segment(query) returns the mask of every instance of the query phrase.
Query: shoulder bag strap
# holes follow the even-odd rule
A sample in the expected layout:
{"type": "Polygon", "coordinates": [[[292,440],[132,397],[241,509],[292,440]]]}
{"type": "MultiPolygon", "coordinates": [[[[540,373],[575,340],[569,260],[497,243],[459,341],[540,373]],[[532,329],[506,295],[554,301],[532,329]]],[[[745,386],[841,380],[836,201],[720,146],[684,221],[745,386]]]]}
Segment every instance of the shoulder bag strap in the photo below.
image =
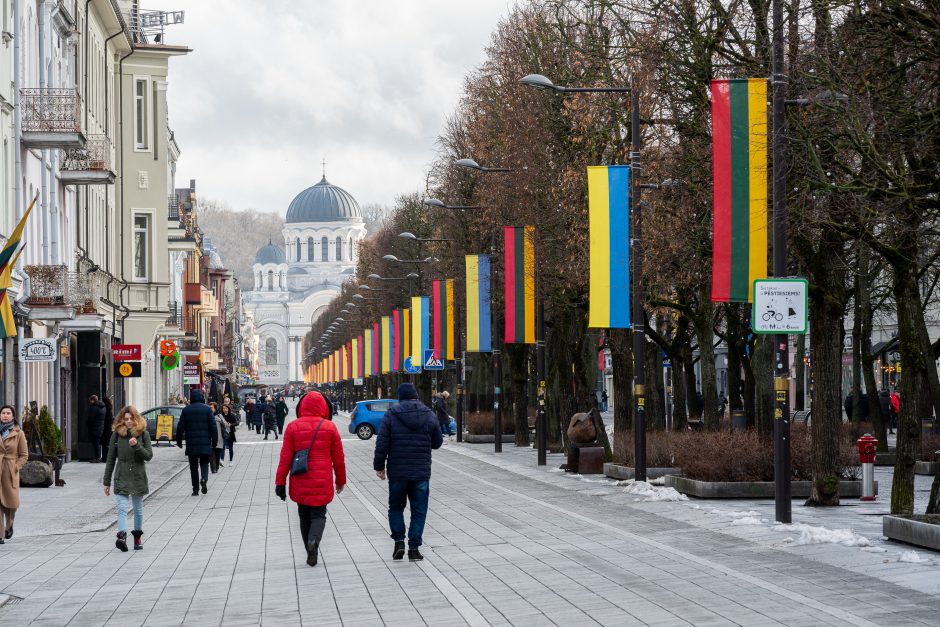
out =
{"type": "Polygon", "coordinates": [[[313,437],[310,444],[308,448],[308,456],[310,455],[309,454],[312,450],[313,445],[316,439],[318,432],[322,426],[322,425],[325,420],[326,419],[321,419],[321,422],[320,422],[315,430],[313,437]]]}

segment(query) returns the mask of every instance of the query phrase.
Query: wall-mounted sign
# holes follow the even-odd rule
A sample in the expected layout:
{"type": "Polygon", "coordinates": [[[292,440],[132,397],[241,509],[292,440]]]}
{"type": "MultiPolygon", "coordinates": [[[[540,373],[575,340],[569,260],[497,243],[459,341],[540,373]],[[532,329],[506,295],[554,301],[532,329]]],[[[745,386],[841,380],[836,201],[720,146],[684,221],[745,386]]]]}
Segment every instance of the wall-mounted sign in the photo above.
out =
{"type": "Polygon", "coordinates": [[[758,279],[753,282],[752,328],[755,334],[805,334],[807,330],[808,283],[806,279],[758,279]]]}
{"type": "Polygon", "coordinates": [[[178,352],[175,352],[169,355],[161,357],[161,366],[164,371],[168,371],[176,369],[179,365],[180,357],[178,352]]]}
{"type": "Polygon", "coordinates": [[[113,344],[112,347],[113,360],[117,362],[122,361],[141,361],[141,345],[125,344],[113,344]]]}
{"type": "Polygon", "coordinates": [[[162,357],[167,357],[173,355],[177,350],[177,346],[173,340],[160,340],[160,353],[162,357]]]}
{"type": "Polygon", "coordinates": [[[45,338],[32,338],[21,340],[19,350],[19,361],[27,363],[56,361],[57,356],[57,344],[55,339],[45,338]]]}
{"type": "Polygon", "coordinates": [[[200,365],[197,361],[196,363],[184,363],[182,367],[183,379],[183,385],[197,385],[201,384],[201,370],[200,365]]]}
{"type": "Polygon", "coordinates": [[[141,362],[129,362],[114,362],[114,374],[119,377],[126,378],[137,378],[141,377],[141,362]]]}

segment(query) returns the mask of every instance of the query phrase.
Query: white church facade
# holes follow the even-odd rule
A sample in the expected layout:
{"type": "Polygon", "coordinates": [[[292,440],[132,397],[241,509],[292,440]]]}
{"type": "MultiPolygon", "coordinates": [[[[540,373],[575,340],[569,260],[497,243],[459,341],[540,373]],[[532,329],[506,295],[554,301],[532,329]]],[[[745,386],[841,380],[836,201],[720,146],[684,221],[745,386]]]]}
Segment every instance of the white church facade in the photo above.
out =
{"type": "Polygon", "coordinates": [[[324,176],[320,182],[297,195],[289,206],[283,231],[283,246],[270,242],[257,251],[253,267],[254,281],[253,290],[243,294],[245,310],[253,315],[259,355],[258,383],[283,384],[303,381],[302,359],[302,341],[311,324],[334,297],[339,293],[342,282],[355,275],[358,244],[366,235],[366,228],[358,202],[346,191],[329,183],[324,176]]]}

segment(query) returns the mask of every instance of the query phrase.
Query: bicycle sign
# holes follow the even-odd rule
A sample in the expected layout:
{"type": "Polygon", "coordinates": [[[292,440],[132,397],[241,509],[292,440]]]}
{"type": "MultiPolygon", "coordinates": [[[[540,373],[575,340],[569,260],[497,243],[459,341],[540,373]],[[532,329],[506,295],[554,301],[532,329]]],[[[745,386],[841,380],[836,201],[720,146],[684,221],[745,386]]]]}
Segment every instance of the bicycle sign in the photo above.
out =
{"type": "Polygon", "coordinates": [[[753,282],[752,330],[757,334],[805,334],[807,330],[807,313],[808,283],[806,279],[796,278],[792,279],[758,279],[753,282]]]}

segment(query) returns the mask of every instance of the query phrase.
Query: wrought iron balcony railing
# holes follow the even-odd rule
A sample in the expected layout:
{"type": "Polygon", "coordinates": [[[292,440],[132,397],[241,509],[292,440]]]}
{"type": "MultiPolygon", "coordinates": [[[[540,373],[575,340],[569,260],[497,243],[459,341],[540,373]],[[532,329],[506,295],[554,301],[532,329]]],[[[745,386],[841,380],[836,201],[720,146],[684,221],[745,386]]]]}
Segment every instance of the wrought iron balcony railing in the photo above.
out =
{"type": "Polygon", "coordinates": [[[76,89],[72,88],[25,88],[20,90],[22,114],[22,131],[27,132],[60,133],[81,133],[81,99],[76,89]]]}
{"type": "Polygon", "coordinates": [[[72,148],[66,149],[62,167],[63,171],[111,171],[111,143],[106,135],[89,135],[83,147],[72,148]]]}
{"type": "Polygon", "coordinates": [[[170,327],[174,327],[182,329],[183,325],[183,305],[172,301],[168,303],[169,314],[166,321],[166,326],[170,327]]]}
{"type": "Polygon", "coordinates": [[[70,272],[66,265],[27,265],[23,269],[30,279],[30,295],[26,302],[31,306],[65,306],[84,307],[93,306],[93,302],[89,302],[90,291],[87,275],[77,272],[70,272]]]}
{"type": "Polygon", "coordinates": [[[181,214],[181,204],[178,197],[175,195],[170,195],[168,198],[168,220],[180,220],[181,214]]]}

